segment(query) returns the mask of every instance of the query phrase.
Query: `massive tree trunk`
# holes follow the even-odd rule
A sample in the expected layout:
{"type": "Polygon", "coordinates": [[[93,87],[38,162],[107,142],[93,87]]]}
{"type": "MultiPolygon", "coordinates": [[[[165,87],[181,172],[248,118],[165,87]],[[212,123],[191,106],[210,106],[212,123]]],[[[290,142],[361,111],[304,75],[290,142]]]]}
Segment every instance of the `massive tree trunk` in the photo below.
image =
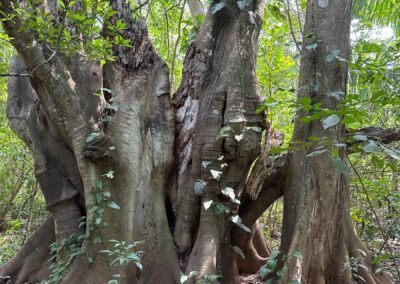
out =
{"type": "MultiPolygon", "coordinates": [[[[0,274],[15,283],[44,280],[49,272],[47,265],[37,265],[49,260],[49,244],[55,240],[60,246],[64,240],[84,233],[84,238],[79,255],[69,263],[60,276],[64,283],[105,283],[118,274],[119,283],[178,283],[180,273],[196,271],[198,279],[221,275],[224,283],[239,283],[239,270],[256,272],[269,253],[256,222],[265,206],[281,196],[279,188],[267,203],[258,204],[256,213],[249,211],[257,196],[246,193],[246,177],[251,164],[260,152],[261,129],[265,127],[264,115],[254,113],[260,103],[255,72],[257,40],[262,18],[263,1],[248,1],[239,7],[235,1],[215,2],[203,21],[197,40],[191,45],[186,57],[182,84],[171,104],[168,68],[153,48],[144,21],[132,19],[129,6],[123,1],[112,0],[111,4],[116,14],[110,19],[112,23],[122,20],[127,27],[120,33],[133,47],[113,46],[115,60],[102,67],[80,55],[69,57],[57,53],[45,43],[38,44],[33,32],[21,28],[21,19],[11,16],[12,21],[4,15],[11,15],[16,2],[2,1],[3,25],[23,61],[16,59],[12,64],[12,73],[32,75],[28,77],[12,77],[9,83],[9,99],[7,111],[11,126],[33,152],[36,176],[41,186],[51,218],[32,237],[16,256],[0,269],[0,274]],[[118,256],[111,256],[105,251],[114,251],[114,243],[109,240],[124,241],[128,244],[138,241],[145,241],[136,248],[144,252],[141,260],[142,270],[133,262],[119,266],[109,265],[118,256]],[[251,264],[236,265],[238,247],[242,247],[251,264]],[[238,217],[240,198],[244,209],[243,220],[253,233],[246,235],[246,227],[238,217]],[[94,96],[102,87],[112,90],[101,96],[94,96]],[[85,216],[86,228],[78,227],[85,216]]],[[[65,246],[57,255],[58,261],[67,259],[68,250],[65,246]]],[[[114,36],[104,29],[104,36],[114,36]]],[[[260,158],[260,172],[265,168],[260,158]]]]}
{"type": "Polygon", "coordinates": [[[339,1],[329,1],[311,0],[308,2],[301,61],[298,100],[300,106],[321,104],[321,108],[308,111],[303,107],[298,113],[291,145],[296,149],[289,154],[284,185],[284,214],[281,249],[289,257],[283,268],[283,284],[295,280],[308,283],[351,283],[362,278],[368,283],[390,283],[386,276],[375,274],[370,264],[371,257],[356,235],[350,215],[349,200],[349,178],[344,174],[346,167],[346,153],[343,147],[345,130],[343,123],[331,122],[340,116],[340,100],[344,98],[347,90],[348,59],[350,50],[350,28],[351,0],[339,1]],[[344,264],[351,259],[357,259],[359,266],[352,269],[344,264]],[[317,117],[310,122],[303,122],[306,117],[317,117]]]}
{"type": "MultiPolygon", "coordinates": [[[[17,283],[44,280],[49,276],[49,244],[55,241],[60,245],[74,236],[84,234],[84,238],[72,238],[80,249],[76,257],[68,260],[68,246],[58,250],[57,259],[68,263],[53,278],[62,278],[62,283],[105,283],[113,278],[122,283],[179,283],[181,273],[192,276],[187,282],[218,277],[222,283],[240,283],[239,272],[256,273],[265,262],[270,252],[263,239],[257,220],[266,209],[284,193],[285,207],[282,248],[289,256],[297,249],[305,258],[290,257],[283,267],[283,284],[295,279],[309,283],[351,283],[352,273],[342,270],[345,261],[363,248],[352,227],[349,212],[348,180],[334,168],[327,152],[313,157],[307,156],[317,145],[285,155],[269,157],[265,153],[271,145],[280,146],[280,136],[268,127],[263,114],[255,114],[260,102],[255,71],[258,35],[260,30],[264,0],[233,1],[213,1],[199,28],[198,37],[190,46],[185,59],[181,86],[171,100],[168,68],[152,46],[144,21],[132,18],[130,7],[122,0],[110,0],[114,14],[109,20],[115,25],[119,19],[127,25],[119,34],[129,40],[131,47],[113,46],[114,61],[103,66],[80,55],[68,56],[56,52],[44,42],[39,42],[33,31],[21,29],[21,20],[11,15],[18,1],[5,0],[0,6],[3,25],[21,58],[14,60],[12,73],[27,74],[32,76],[10,78],[7,111],[11,126],[33,152],[36,175],[52,216],[27,242],[20,252],[0,269],[0,279],[17,283]],[[115,267],[110,263],[119,255],[113,255],[115,241],[123,241],[127,244],[142,241],[134,250],[145,251],[140,261],[143,269],[134,260],[115,267]],[[261,148],[261,132],[267,129],[266,144],[261,148]],[[102,96],[94,96],[102,87],[104,91],[102,96]],[[86,227],[78,226],[85,216],[86,227]]],[[[346,92],[347,62],[335,58],[339,49],[341,58],[347,58],[349,50],[350,0],[334,2],[309,0],[301,72],[299,98],[310,97],[312,102],[321,102],[324,108],[334,110],[337,105],[335,98],[325,95],[330,92],[346,92]],[[325,57],[333,54],[334,58],[328,62],[325,57]]],[[[325,137],[330,147],[339,141],[344,129],[341,124],[323,130],[319,120],[304,125],[297,120],[293,142],[306,142],[309,136],[325,137]]],[[[378,277],[361,268],[361,276],[372,284],[378,277]]],[[[195,17],[203,12],[196,1],[189,1],[195,17]]],[[[113,34],[104,28],[103,35],[112,38],[113,34]]],[[[308,115],[303,109],[299,117],[308,115]]],[[[344,159],[341,149],[338,158],[344,159]]]]}

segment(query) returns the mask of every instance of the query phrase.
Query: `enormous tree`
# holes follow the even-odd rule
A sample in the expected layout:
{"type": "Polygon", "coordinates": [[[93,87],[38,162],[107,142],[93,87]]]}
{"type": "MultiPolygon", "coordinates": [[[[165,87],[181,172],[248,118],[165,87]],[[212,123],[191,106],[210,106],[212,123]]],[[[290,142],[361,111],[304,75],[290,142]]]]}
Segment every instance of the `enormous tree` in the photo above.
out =
{"type": "MultiPolygon", "coordinates": [[[[309,155],[317,145],[306,144],[310,136],[325,138],[325,147],[331,147],[344,136],[344,128],[340,123],[324,128],[319,119],[305,124],[300,120],[309,114],[303,108],[298,115],[293,140],[296,149],[287,156],[267,157],[266,152],[270,146],[280,144],[279,135],[269,128],[262,113],[255,114],[260,102],[255,71],[257,44],[264,4],[262,0],[237,1],[233,0],[213,1],[207,14],[202,17],[203,9],[196,1],[188,1],[199,27],[197,38],[190,46],[186,54],[181,85],[171,99],[168,67],[152,46],[144,20],[132,17],[132,7],[122,0],[93,1],[15,1],[5,0],[0,7],[3,26],[20,57],[14,60],[9,81],[8,115],[11,126],[32,151],[35,162],[35,170],[51,216],[11,260],[0,269],[0,273],[6,281],[21,283],[46,279],[49,275],[50,243],[58,242],[57,262],[62,264],[52,268],[52,280],[62,277],[62,283],[105,283],[114,278],[123,283],[180,283],[180,272],[200,281],[220,279],[223,283],[240,283],[239,272],[256,273],[270,254],[256,221],[267,208],[284,193],[285,211],[281,251],[289,256],[278,263],[284,270],[265,273],[267,278],[289,282],[297,280],[309,283],[352,283],[352,274],[342,268],[347,259],[365,249],[355,234],[350,219],[348,185],[346,177],[337,170],[332,162],[343,163],[344,152],[340,149],[333,158],[326,152],[316,155],[309,155]],[[113,60],[103,65],[88,56],[87,37],[76,22],[68,22],[66,10],[78,11],[89,8],[95,13],[98,2],[108,2],[112,11],[99,19],[93,13],[86,17],[110,23],[102,26],[102,36],[110,42],[113,60]],[[24,9],[32,14],[50,10],[52,23],[61,33],[55,41],[47,40],[34,27],[23,23],[24,9]],[[65,29],[83,47],[72,54],[57,47],[65,29]],[[261,132],[267,130],[265,145],[261,146],[261,132]],[[81,249],[71,257],[71,243],[81,249]],[[145,253],[130,254],[121,249],[129,246],[130,253],[139,250],[145,253]],[[121,26],[120,30],[114,31],[111,26],[121,26]],[[117,256],[122,261],[112,265],[117,256]],[[79,226],[84,219],[86,227],[79,226]]],[[[338,105],[331,92],[345,94],[346,87],[351,1],[330,1],[310,0],[307,9],[298,98],[301,103],[307,96],[312,104],[319,103],[331,115],[338,105]]],[[[361,275],[370,283],[384,279],[373,274],[368,263],[361,275]]]]}

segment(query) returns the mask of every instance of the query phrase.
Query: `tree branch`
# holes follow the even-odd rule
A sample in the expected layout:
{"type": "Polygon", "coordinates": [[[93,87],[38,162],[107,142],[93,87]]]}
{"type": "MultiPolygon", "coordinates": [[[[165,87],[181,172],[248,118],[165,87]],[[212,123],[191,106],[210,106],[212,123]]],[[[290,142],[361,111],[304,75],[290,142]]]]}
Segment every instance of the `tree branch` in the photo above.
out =
{"type": "MultiPolygon", "coordinates": [[[[393,142],[400,141],[400,130],[394,128],[390,128],[386,129],[377,127],[368,127],[360,129],[359,129],[353,132],[348,132],[348,135],[353,135],[357,133],[362,134],[368,137],[375,138],[379,139],[382,143],[388,144],[393,142]]],[[[358,142],[351,142],[348,144],[353,145],[357,143],[358,142]]]]}
{"type": "Polygon", "coordinates": [[[247,183],[247,195],[242,200],[242,205],[239,209],[239,213],[244,223],[249,225],[254,223],[265,211],[272,204],[283,195],[281,182],[283,179],[287,158],[287,154],[277,156],[261,158],[257,160],[253,168],[252,173],[249,177],[247,183]],[[255,192],[257,196],[253,196],[255,192]]]}

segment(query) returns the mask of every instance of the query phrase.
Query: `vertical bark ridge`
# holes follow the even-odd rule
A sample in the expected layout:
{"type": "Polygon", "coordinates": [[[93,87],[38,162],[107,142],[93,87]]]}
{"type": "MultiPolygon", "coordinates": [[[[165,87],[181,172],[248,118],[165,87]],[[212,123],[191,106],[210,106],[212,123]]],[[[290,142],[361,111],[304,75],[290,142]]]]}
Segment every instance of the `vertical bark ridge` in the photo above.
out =
{"type": "MultiPolygon", "coordinates": [[[[258,132],[244,130],[246,126],[265,127],[263,116],[254,114],[260,102],[255,74],[256,43],[261,20],[262,2],[251,1],[240,9],[234,1],[224,1],[224,7],[215,13],[208,12],[200,29],[198,37],[186,56],[182,83],[173,101],[177,110],[177,153],[181,155],[177,164],[178,178],[169,196],[178,201],[175,208],[177,217],[174,238],[181,256],[182,266],[188,261],[187,272],[198,271],[201,277],[221,271],[221,265],[226,259],[222,254],[220,241],[230,243],[229,231],[233,224],[229,221],[229,216],[215,214],[213,207],[206,210],[201,204],[206,201],[221,202],[230,208],[232,214],[237,213],[237,205],[232,205],[220,195],[220,190],[227,186],[234,188],[238,197],[243,190],[244,186],[243,182],[250,165],[260,151],[258,132]],[[231,133],[222,139],[217,139],[222,127],[229,127],[231,133]],[[204,184],[201,196],[194,193],[194,188],[200,182],[204,184]],[[222,173],[218,180],[210,173],[211,169],[222,173]],[[196,233],[191,226],[199,218],[199,228],[196,233]],[[192,248],[189,260],[185,259],[192,248]],[[234,135],[241,136],[235,140],[234,135]],[[209,164],[206,168],[203,161],[209,164]],[[222,161],[217,160],[223,155],[222,161]]],[[[232,246],[223,249],[232,251],[232,246]]],[[[219,2],[213,1],[211,7],[219,2]]]]}

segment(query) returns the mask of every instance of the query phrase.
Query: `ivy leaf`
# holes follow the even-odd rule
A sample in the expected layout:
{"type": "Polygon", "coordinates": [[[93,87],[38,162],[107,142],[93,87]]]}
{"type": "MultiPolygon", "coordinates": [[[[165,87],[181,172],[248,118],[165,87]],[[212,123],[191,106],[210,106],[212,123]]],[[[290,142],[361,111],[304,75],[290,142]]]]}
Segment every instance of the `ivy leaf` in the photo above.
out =
{"type": "Polygon", "coordinates": [[[327,151],[327,149],[322,149],[324,150],[317,150],[312,152],[305,156],[308,157],[313,157],[321,154],[327,151]]]}
{"type": "Polygon", "coordinates": [[[332,62],[335,58],[336,60],[339,54],[340,54],[340,50],[336,49],[332,49],[334,50],[331,50],[329,55],[326,56],[326,61],[328,62],[332,62]]]}
{"type": "Polygon", "coordinates": [[[110,171],[103,175],[104,176],[110,179],[113,179],[114,177],[114,175],[115,171],[110,170],[110,171]]]}
{"type": "Polygon", "coordinates": [[[353,139],[357,141],[368,141],[368,140],[367,136],[358,134],[357,134],[353,136],[353,139]]]}
{"type": "Polygon", "coordinates": [[[242,139],[243,140],[244,137],[243,132],[242,134],[236,135],[235,136],[235,141],[236,139],[239,143],[242,139]]]}
{"type": "Polygon", "coordinates": [[[220,171],[214,170],[212,170],[210,171],[214,179],[218,181],[220,179],[222,172],[220,171]]]}
{"type": "Polygon", "coordinates": [[[226,187],[225,189],[221,190],[222,194],[223,194],[233,200],[233,198],[234,200],[236,196],[235,195],[234,189],[233,189],[230,187],[226,187]]]}
{"type": "Polygon", "coordinates": [[[194,186],[194,190],[196,195],[201,195],[203,192],[204,188],[207,184],[207,182],[203,180],[199,179],[197,181],[196,179],[194,186]]]}
{"type": "Polygon", "coordinates": [[[89,263],[92,264],[94,263],[93,257],[89,256],[87,258],[89,263]]]}
{"type": "Polygon", "coordinates": [[[367,145],[366,143],[362,148],[364,152],[369,153],[373,153],[377,151],[378,150],[378,146],[376,142],[373,140],[369,140],[367,145]]]}
{"type": "Polygon", "coordinates": [[[248,5],[248,0],[239,0],[238,2],[237,0],[237,6],[240,7],[238,8],[242,10],[243,9],[248,5]]]}
{"type": "Polygon", "coordinates": [[[101,217],[96,217],[95,220],[95,224],[98,225],[102,223],[102,221],[103,221],[101,217]]]}
{"type": "Polygon", "coordinates": [[[182,274],[180,277],[180,283],[182,284],[186,282],[189,278],[187,275],[182,274]]]}
{"type": "Polygon", "coordinates": [[[237,214],[236,216],[232,216],[231,219],[232,222],[240,227],[240,228],[249,233],[251,233],[251,231],[247,226],[243,224],[241,219],[237,214]]]}
{"type": "Polygon", "coordinates": [[[203,205],[206,211],[207,210],[211,207],[211,206],[213,202],[213,200],[207,200],[209,201],[205,201],[204,200],[203,205]]]}
{"type": "Polygon", "coordinates": [[[203,161],[202,164],[203,167],[206,168],[208,168],[206,167],[212,163],[212,161],[211,161],[203,161]]]}
{"type": "Polygon", "coordinates": [[[306,46],[307,49],[311,51],[316,49],[318,45],[319,44],[316,43],[306,46]]]}
{"type": "Polygon", "coordinates": [[[218,202],[216,202],[214,206],[214,212],[219,215],[222,214],[228,214],[230,213],[230,209],[222,203],[218,202]]]}
{"type": "Polygon", "coordinates": [[[120,209],[120,206],[116,204],[116,203],[112,201],[108,201],[107,204],[108,207],[115,209],[120,209]]]}
{"type": "Polygon", "coordinates": [[[340,121],[340,117],[338,115],[334,114],[322,119],[322,125],[324,129],[326,129],[339,123],[340,121]]]}
{"type": "Polygon", "coordinates": [[[249,130],[256,131],[254,132],[261,133],[262,132],[262,128],[261,127],[253,126],[252,127],[248,127],[245,129],[249,130]]]}
{"type": "Polygon", "coordinates": [[[265,266],[262,266],[259,271],[261,278],[264,279],[268,274],[272,272],[272,271],[265,266]]]}
{"type": "Polygon", "coordinates": [[[217,3],[213,6],[212,7],[210,10],[211,14],[213,14],[213,15],[217,13],[219,11],[225,7],[225,4],[221,2],[219,3],[217,3]]]}
{"type": "Polygon", "coordinates": [[[222,127],[216,139],[217,139],[217,140],[221,138],[228,137],[229,134],[227,133],[233,129],[229,126],[225,126],[223,127],[222,127]]]}
{"type": "Polygon", "coordinates": [[[245,256],[243,251],[238,247],[236,246],[234,246],[232,247],[235,252],[239,255],[240,255],[242,259],[245,259],[245,256]]]}
{"type": "Polygon", "coordinates": [[[139,262],[135,262],[136,267],[140,270],[143,270],[143,265],[139,262]]]}
{"type": "Polygon", "coordinates": [[[221,190],[221,193],[226,196],[230,198],[231,201],[235,203],[240,204],[240,202],[236,197],[234,190],[235,189],[233,189],[229,187],[224,188],[226,189],[221,190]]]}
{"type": "Polygon", "coordinates": [[[251,11],[247,12],[249,13],[249,18],[250,24],[251,22],[254,26],[256,24],[256,20],[255,22],[256,17],[254,13],[251,11]]]}
{"type": "Polygon", "coordinates": [[[331,157],[331,159],[336,169],[340,172],[346,175],[349,175],[350,173],[350,169],[347,164],[345,164],[342,160],[342,159],[335,157],[331,157]]]}
{"type": "Polygon", "coordinates": [[[99,137],[100,135],[100,133],[90,133],[87,137],[86,139],[86,143],[89,143],[93,141],[99,137]]]}
{"type": "Polygon", "coordinates": [[[339,101],[342,100],[343,96],[344,98],[344,92],[336,91],[334,92],[330,92],[326,95],[329,96],[334,97],[335,99],[339,101]]]}

